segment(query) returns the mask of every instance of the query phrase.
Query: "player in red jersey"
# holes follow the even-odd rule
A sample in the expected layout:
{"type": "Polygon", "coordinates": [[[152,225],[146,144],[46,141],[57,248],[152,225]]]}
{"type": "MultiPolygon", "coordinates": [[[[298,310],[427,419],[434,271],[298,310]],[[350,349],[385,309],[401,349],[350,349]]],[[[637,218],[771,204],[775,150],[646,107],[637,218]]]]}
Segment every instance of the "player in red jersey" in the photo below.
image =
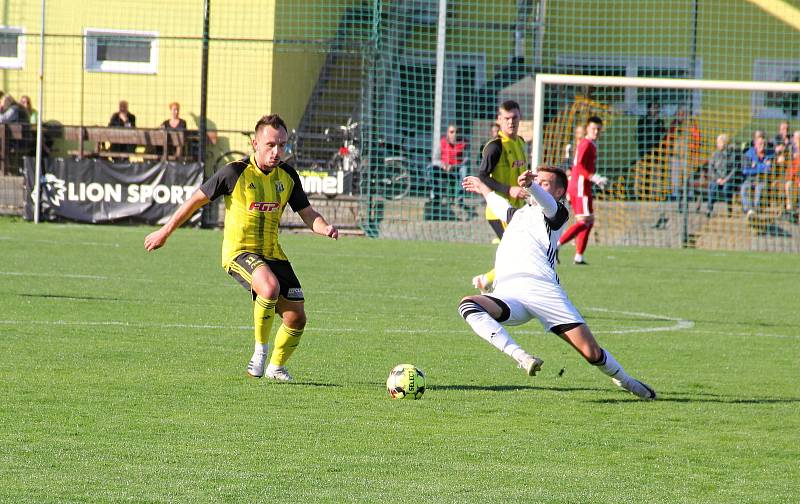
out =
{"type": "Polygon", "coordinates": [[[598,116],[593,116],[588,119],[585,129],[585,136],[578,145],[570,176],[567,193],[576,221],[560,238],[558,247],[576,238],[576,252],[573,263],[580,265],[587,265],[583,257],[594,222],[592,188],[593,183],[603,188],[608,180],[596,173],[597,148],[596,143],[602,129],[602,121],[598,116]]]}

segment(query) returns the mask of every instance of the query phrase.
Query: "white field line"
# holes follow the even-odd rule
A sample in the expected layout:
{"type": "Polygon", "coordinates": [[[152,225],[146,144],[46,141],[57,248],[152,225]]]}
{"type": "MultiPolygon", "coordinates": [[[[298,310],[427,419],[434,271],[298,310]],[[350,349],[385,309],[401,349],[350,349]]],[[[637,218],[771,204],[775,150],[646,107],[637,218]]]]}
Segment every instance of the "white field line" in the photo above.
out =
{"type": "MultiPolygon", "coordinates": [[[[31,321],[9,320],[0,320],[1,325],[39,325],[62,326],[88,326],[139,327],[149,327],[165,329],[191,329],[214,330],[221,329],[252,330],[252,326],[212,324],[160,323],[153,323],[118,321],[71,321],[59,320],[49,321],[43,320],[31,321]]],[[[691,321],[662,315],[639,312],[631,312],[599,308],[587,308],[591,311],[614,313],[643,317],[659,321],[671,321],[675,323],[669,326],[661,326],[602,331],[595,331],[599,334],[617,334],[648,333],[668,331],[676,331],[693,328],[695,324],[691,321]]],[[[356,334],[371,332],[373,330],[365,328],[317,327],[311,326],[310,331],[335,333],[356,334]]],[[[396,334],[412,334],[419,333],[421,329],[409,328],[396,328],[392,329],[385,329],[383,333],[396,334]]],[[[458,330],[436,330],[440,333],[451,334],[460,334],[466,330],[458,330]]],[[[542,331],[528,329],[514,332],[532,334],[538,334],[542,331]]],[[[767,336],[784,337],[778,335],[761,334],[761,336],[767,336]]],[[[720,334],[728,334],[721,331],[720,334]]]]}
{"type": "Polygon", "coordinates": [[[619,334],[676,331],[687,329],[692,329],[695,325],[693,321],[661,315],[639,312],[631,312],[618,310],[614,310],[596,307],[590,307],[585,310],[591,311],[609,313],[616,313],[625,315],[636,316],[655,320],[666,321],[671,321],[675,323],[670,326],[662,326],[647,328],[641,328],[598,331],[605,334],[619,334]]]}

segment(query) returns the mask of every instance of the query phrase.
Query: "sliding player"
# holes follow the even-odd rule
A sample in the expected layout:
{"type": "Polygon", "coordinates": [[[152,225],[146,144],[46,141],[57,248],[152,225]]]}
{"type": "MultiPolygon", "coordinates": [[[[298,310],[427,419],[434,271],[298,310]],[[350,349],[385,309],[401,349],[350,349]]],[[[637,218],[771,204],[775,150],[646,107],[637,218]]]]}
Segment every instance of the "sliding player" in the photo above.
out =
{"type": "Polygon", "coordinates": [[[543,361],[527,352],[515,342],[503,326],[516,326],[537,318],[545,328],[559,336],[579,352],[585,360],[613,379],[613,383],[643,399],[655,399],[656,393],[652,388],[628,375],[608,351],[600,347],[583,319],[560,286],[555,270],[555,254],[559,236],[568,218],[568,211],[561,202],[567,184],[566,175],[559,168],[541,167],[536,175],[527,172],[519,177],[518,184],[522,187],[529,187],[530,196],[527,205],[517,210],[476,177],[466,177],[462,185],[466,190],[483,195],[494,213],[508,223],[496,255],[496,287],[491,295],[476,295],[464,297],[459,304],[459,312],[476,334],[510,357],[529,375],[534,376],[541,368],[543,361]]]}
{"type": "MultiPolygon", "coordinates": [[[[499,130],[497,138],[490,140],[483,149],[481,163],[478,171],[481,181],[496,193],[508,201],[511,206],[518,208],[524,205],[525,190],[516,185],[517,179],[528,167],[525,142],[518,134],[521,115],[519,104],[512,100],[504,101],[499,107],[496,120],[499,130]]],[[[495,280],[495,269],[488,272],[474,277],[472,281],[474,287],[483,292],[491,291],[495,280]]],[[[485,214],[489,224],[499,239],[502,238],[505,226],[504,222],[487,206],[485,214]]]]}

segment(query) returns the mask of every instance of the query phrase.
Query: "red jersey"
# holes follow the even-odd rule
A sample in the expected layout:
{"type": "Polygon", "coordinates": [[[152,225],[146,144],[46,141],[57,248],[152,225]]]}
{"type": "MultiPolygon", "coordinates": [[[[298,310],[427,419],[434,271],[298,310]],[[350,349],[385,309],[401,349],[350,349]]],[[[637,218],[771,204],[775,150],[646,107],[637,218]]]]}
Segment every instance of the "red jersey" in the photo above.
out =
{"type": "Polygon", "coordinates": [[[592,193],[592,183],[591,178],[596,172],[597,147],[594,142],[584,137],[580,142],[577,149],[569,180],[568,193],[572,196],[582,197],[587,196],[591,197],[592,193]]]}
{"type": "Polygon", "coordinates": [[[446,137],[442,137],[441,142],[441,160],[444,165],[458,165],[462,164],[464,156],[464,151],[466,147],[466,143],[460,142],[455,144],[451,144],[448,142],[446,137]]]}

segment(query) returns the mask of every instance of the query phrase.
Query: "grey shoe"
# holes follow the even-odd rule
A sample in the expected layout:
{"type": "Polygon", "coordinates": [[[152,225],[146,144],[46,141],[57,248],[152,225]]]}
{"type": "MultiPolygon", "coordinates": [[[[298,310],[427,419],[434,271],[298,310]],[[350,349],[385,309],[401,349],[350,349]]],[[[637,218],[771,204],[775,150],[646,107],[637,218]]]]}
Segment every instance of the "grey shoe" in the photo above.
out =
{"type": "Polygon", "coordinates": [[[652,400],[656,399],[656,392],[646,384],[630,377],[628,377],[622,380],[617,378],[612,378],[612,382],[619,387],[637,396],[642,399],[648,400],[652,400]]]}
{"type": "Polygon", "coordinates": [[[541,370],[541,366],[543,365],[543,361],[536,357],[526,353],[518,360],[518,367],[526,371],[529,376],[535,376],[537,372],[541,370]]]}
{"type": "Polygon", "coordinates": [[[270,379],[278,381],[287,382],[293,381],[293,377],[289,374],[287,370],[284,366],[274,368],[268,367],[266,373],[266,377],[270,379]]]}

